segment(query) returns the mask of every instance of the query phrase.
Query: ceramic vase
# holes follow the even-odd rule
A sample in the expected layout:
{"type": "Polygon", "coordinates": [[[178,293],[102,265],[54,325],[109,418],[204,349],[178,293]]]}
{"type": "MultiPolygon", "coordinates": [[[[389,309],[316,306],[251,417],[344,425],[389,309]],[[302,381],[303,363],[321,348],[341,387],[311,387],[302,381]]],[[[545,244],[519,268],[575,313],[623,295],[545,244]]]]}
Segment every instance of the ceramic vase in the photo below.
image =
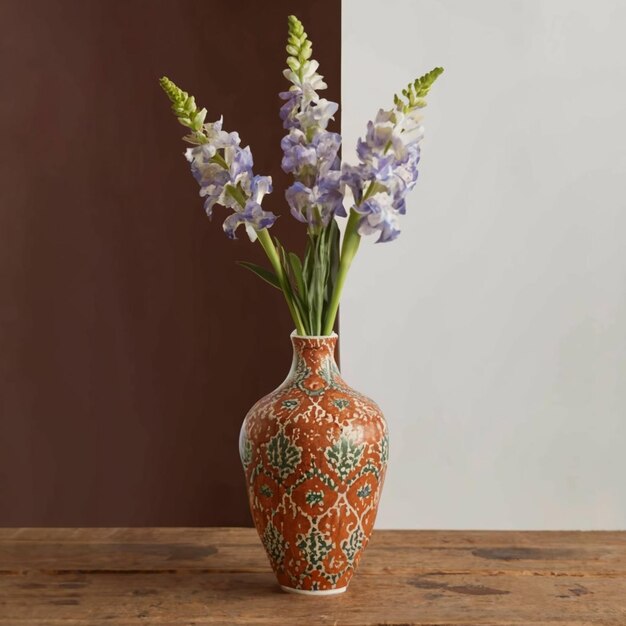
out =
{"type": "Polygon", "coordinates": [[[337,335],[317,337],[302,337],[291,335],[293,350],[292,366],[286,380],[274,391],[257,402],[247,414],[241,429],[240,452],[246,478],[250,506],[254,522],[279,583],[284,590],[302,594],[327,595],[340,593],[346,590],[371,535],[376,516],[388,458],[388,440],[386,423],[378,406],[371,400],[348,386],[341,376],[334,357],[337,335]]]}

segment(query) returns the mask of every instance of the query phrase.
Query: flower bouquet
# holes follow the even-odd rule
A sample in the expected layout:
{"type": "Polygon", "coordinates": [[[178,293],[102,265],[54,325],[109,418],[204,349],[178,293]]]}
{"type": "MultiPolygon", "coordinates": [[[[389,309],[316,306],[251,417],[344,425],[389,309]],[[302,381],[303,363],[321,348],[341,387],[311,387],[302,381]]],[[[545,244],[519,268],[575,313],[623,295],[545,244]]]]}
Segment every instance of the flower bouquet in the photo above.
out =
{"type": "Polygon", "coordinates": [[[288,17],[287,66],[283,74],[291,86],[279,96],[284,102],[279,112],[284,126],[282,169],[295,179],[284,195],[293,217],[306,226],[306,249],[302,258],[286,248],[268,232],[279,216],[261,208],[264,196],[272,191],[271,177],[254,174],[251,149],[240,145],[239,134],[223,129],[223,118],[206,124],[207,109],[197,107],[195,99],[164,76],[160,82],[180,123],[190,130],[184,139],[190,146],[185,153],[210,218],[217,204],[231,211],[222,224],[226,235],[234,239],[241,225],[252,243],[258,241],[267,255],[270,268],[246,262],[242,265],[282,292],[295,327],[292,337],[294,356],[288,378],[274,391],[257,402],[247,415],[241,428],[240,449],[253,519],[280,585],[286,590],[308,594],[333,594],[345,591],[373,529],[388,456],[387,426],[376,403],[349,387],[341,377],[333,356],[337,335],[333,332],[343,286],[363,236],[377,235],[377,244],[392,241],[400,234],[399,219],[406,211],[405,195],[416,185],[422,135],[421,114],[427,93],[444,69],[434,68],[394,96],[392,108],[379,111],[357,144],[358,164],[340,163],[341,135],[326,129],[339,106],[317,94],[327,87],[312,56],[312,44],[298,18],[288,17]],[[342,238],[337,218],[347,218],[342,238]]]}

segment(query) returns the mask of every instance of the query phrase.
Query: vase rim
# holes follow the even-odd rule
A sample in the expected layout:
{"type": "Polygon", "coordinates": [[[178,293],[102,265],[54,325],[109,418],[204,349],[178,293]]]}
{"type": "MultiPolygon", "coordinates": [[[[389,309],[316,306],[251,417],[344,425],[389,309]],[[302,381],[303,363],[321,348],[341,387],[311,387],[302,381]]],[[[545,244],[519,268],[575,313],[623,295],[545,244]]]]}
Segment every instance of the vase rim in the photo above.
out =
{"type": "Polygon", "coordinates": [[[333,331],[330,335],[301,335],[297,334],[297,330],[293,330],[289,337],[293,338],[309,340],[315,340],[334,339],[338,338],[338,334],[333,331]]]}

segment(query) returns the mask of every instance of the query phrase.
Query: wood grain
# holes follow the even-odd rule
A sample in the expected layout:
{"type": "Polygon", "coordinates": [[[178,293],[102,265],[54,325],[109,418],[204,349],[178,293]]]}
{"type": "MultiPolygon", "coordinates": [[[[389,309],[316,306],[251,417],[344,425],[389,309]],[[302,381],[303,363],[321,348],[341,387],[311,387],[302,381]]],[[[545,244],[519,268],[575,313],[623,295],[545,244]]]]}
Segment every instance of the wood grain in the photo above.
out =
{"type": "Polygon", "coordinates": [[[128,529],[0,529],[0,626],[98,626],[252,624],[414,625],[421,626],[589,625],[626,626],[626,532],[498,532],[377,531],[347,594],[323,599],[298,597],[280,593],[254,530],[231,528],[197,529],[166,528],[128,529]]]}

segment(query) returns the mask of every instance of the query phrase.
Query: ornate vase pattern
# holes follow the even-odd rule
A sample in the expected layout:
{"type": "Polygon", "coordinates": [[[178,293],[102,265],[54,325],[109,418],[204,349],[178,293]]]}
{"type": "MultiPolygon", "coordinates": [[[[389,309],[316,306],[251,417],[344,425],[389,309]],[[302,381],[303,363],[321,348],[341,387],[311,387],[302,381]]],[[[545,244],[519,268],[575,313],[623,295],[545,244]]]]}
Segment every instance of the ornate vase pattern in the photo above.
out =
{"type": "Polygon", "coordinates": [[[373,529],[388,458],[388,440],[386,423],[378,406],[371,400],[350,388],[341,377],[334,358],[337,336],[319,337],[300,337],[292,334],[294,355],[291,370],[286,380],[274,391],[257,402],[246,416],[241,430],[240,453],[246,477],[250,506],[255,524],[280,585],[288,591],[332,594],[345,591],[373,529]]]}

